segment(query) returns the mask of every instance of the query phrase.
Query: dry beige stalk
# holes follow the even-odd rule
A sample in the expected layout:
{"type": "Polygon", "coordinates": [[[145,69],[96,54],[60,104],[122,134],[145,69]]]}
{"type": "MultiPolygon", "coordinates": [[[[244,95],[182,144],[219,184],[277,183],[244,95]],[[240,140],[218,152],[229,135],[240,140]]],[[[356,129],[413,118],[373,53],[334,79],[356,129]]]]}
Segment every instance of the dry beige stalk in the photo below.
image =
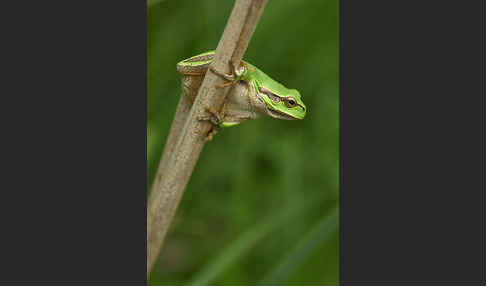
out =
{"type": "MultiPolygon", "coordinates": [[[[213,111],[219,111],[224,101],[228,88],[221,89],[215,86],[225,83],[224,79],[209,71],[205,77],[196,97],[194,105],[190,110],[186,122],[180,115],[186,113],[189,105],[187,101],[181,97],[171,131],[167,141],[167,145],[149,198],[147,210],[147,277],[161,249],[166,234],[176,210],[205,142],[207,136],[212,127],[209,122],[197,120],[202,116],[207,116],[207,108],[213,111]]],[[[219,71],[230,73],[229,62],[240,63],[258,22],[267,0],[237,0],[235,4],[222,36],[218,44],[212,66],[219,71]]]]}

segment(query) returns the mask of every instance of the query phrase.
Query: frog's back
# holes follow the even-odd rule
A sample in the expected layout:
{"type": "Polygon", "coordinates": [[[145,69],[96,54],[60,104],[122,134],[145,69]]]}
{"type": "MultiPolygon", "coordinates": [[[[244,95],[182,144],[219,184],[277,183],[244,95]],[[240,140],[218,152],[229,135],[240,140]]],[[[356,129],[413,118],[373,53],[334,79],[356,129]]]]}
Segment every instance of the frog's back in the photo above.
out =
{"type": "Polygon", "coordinates": [[[260,87],[264,85],[266,89],[270,90],[277,94],[288,94],[290,90],[289,89],[273,79],[267,75],[259,69],[253,65],[249,63],[245,62],[252,70],[253,68],[252,76],[258,83],[260,87]]]}

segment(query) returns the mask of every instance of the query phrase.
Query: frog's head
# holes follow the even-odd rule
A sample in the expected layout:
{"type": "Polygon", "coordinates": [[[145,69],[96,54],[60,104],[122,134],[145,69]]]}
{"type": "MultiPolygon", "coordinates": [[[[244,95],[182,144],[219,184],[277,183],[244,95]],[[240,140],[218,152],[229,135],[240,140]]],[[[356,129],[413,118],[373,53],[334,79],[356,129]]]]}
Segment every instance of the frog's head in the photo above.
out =
{"type": "Polygon", "coordinates": [[[293,89],[286,89],[280,92],[275,92],[268,89],[260,86],[258,89],[258,93],[263,100],[266,106],[268,115],[269,115],[275,118],[288,120],[303,119],[306,114],[306,108],[301,98],[300,94],[297,90],[293,89]]]}

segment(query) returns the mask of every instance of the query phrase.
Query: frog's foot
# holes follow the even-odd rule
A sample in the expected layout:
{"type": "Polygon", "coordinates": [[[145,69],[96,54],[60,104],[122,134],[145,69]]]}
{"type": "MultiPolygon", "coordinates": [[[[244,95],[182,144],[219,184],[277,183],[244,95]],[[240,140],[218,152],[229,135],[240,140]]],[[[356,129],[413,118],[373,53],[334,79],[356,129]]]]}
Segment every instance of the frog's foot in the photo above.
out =
{"type": "Polygon", "coordinates": [[[241,66],[238,70],[236,67],[231,60],[229,63],[231,67],[231,72],[230,74],[226,74],[221,72],[217,70],[212,66],[209,67],[210,70],[217,75],[227,80],[229,82],[220,85],[216,85],[217,88],[222,88],[230,86],[234,84],[240,77],[244,72],[245,66],[241,66]]]}
{"type": "Polygon", "coordinates": [[[213,126],[210,130],[206,136],[205,140],[207,141],[211,141],[212,140],[214,135],[218,133],[219,129],[219,127],[217,127],[213,126]]]}
{"type": "Polygon", "coordinates": [[[202,115],[197,117],[198,120],[203,121],[208,121],[212,123],[212,126],[206,137],[206,141],[211,141],[213,137],[220,129],[220,125],[222,122],[222,117],[219,113],[215,112],[209,108],[207,107],[206,106],[205,111],[210,114],[208,114],[202,115]]]}
{"type": "Polygon", "coordinates": [[[234,82],[230,81],[231,82],[227,82],[223,84],[217,85],[215,86],[218,88],[222,88],[230,86],[234,84],[234,82]]]}
{"type": "Polygon", "coordinates": [[[201,115],[196,118],[200,121],[210,121],[213,125],[218,126],[222,121],[222,116],[218,113],[207,107],[206,106],[205,110],[208,114],[201,115]]]}
{"type": "Polygon", "coordinates": [[[217,70],[212,66],[209,67],[209,68],[212,72],[221,77],[231,82],[235,80],[236,76],[235,77],[234,69],[231,70],[233,71],[229,74],[223,73],[217,70]]]}

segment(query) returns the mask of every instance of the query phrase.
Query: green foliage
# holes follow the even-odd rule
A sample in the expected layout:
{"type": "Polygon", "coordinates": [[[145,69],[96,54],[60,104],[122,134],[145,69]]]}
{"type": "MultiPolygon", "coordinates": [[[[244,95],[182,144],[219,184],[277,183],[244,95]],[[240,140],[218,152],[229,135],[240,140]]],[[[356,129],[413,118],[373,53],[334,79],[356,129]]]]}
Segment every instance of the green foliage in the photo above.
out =
{"type": "MultiPolygon", "coordinates": [[[[149,280],[149,285],[186,285],[190,282],[200,286],[204,280],[210,285],[254,285],[258,282],[279,281],[279,285],[338,285],[338,236],[336,231],[322,235],[334,225],[326,219],[338,204],[338,104],[338,1],[269,1],[244,58],[287,87],[299,90],[308,109],[307,117],[301,121],[284,121],[265,117],[223,130],[205,146],[184,195],[158,261],[149,280]],[[280,269],[289,265],[292,271],[280,276],[280,269]]],[[[148,181],[151,186],[180,94],[180,77],[175,68],[177,62],[190,56],[215,48],[231,11],[234,1],[181,1],[167,0],[149,2],[148,14],[147,71],[148,105],[147,155],[148,181]]],[[[332,217],[336,227],[337,217],[332,217]]]]}
{"type": "Polygon", "coordinates": [[[299,242],[275,268],[275,269],[268,274],[259,285],[280,285],[288,279],[293,273],[311,254],[315,252],[317,247],[321,246],[337,231],[338,223],[337,217],[338,213],[337,208],[332,211],[331,216],[324,216],[319,223],[304,236],[299,242]]]}

